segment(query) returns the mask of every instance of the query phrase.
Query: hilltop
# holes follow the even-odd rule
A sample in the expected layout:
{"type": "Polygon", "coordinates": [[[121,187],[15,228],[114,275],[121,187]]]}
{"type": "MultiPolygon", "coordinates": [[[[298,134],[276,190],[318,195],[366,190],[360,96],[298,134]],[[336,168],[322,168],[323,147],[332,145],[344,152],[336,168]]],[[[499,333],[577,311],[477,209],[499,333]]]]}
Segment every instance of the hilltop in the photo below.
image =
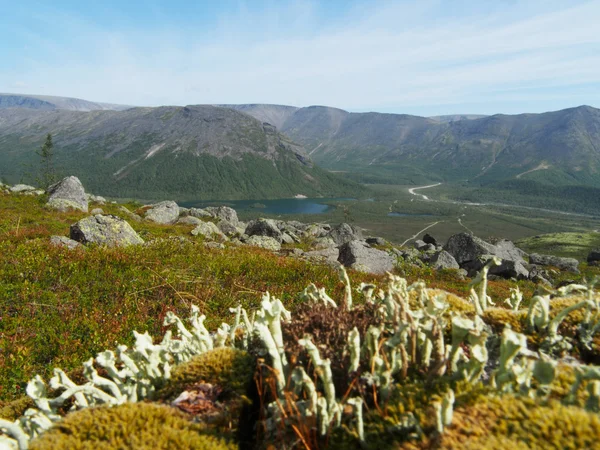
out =
{"type": "Polygon", "coordinates": [[[362,188],[350,181],[344,180],[315,166],[302,147],[277,131],[271,126],[240,112],[213,106],[192,106],[188,107],[133,108],[122,111],[78,111],[13,108],[0,109],[0,176],[11,182],[17,182],[29,168],[34,171],[37,159],[36,151],[47,134],[52,132],[56,149],[55,164],[62,173],[76,174],[91,189],[103,195],[152,199],[173,197],[179,199],[217,199],[293,197],[298,194],[310,196],[328,196],[351,195],[362,192],[362,188]]]}

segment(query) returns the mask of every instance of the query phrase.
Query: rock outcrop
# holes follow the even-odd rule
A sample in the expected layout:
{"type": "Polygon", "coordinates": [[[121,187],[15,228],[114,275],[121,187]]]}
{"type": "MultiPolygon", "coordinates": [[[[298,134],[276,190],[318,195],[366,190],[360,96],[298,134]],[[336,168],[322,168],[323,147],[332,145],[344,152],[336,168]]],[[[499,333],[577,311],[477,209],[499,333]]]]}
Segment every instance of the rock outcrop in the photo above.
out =
{"type": "Polygon", "coordinates": [[[361,229],[346,223],[341,223],[341,224],[334,226],[329,233],[329,237],[339,246],[351,241],[356,240],[363,240],[363,235],[361,229]]]}
{"type": "Polygon", "coordinates": [[[124,219],[111,215],[95,215],[83,219],[70,226],[70,238],[83,244],[97,244],[111,246],[126,246],[140,244],[144,244],[143,240],[124,219]]]}
{"type": "Polygon", "coordinates": [[[60,181],[48,187],[47,191],[49,195],[49,199],[46,206],[50,208],[65,212],[72,209],[88,212],[88,197],[80,180],[74,176],[70,176],[64,178],[60,181]]]}
{"type": "Polygon", "coordinates": [[[204,211],[211,215],[211,216],[221,220],[225,220],[236,226],[240,223],[236,212],[233,208],[225,206],[219,206],[217,207],[208,207],[204,208],[204,211]]]}
{"type": "Polygon", "coordinates": [[[78,248],[84,248],[81,243],[69,238],[62,236],[55,235],[50,237],[50,242],[52,246],[59,247],[63,247],[67,248],[71,250],[78,248]]]}
{"type": "Polygon", "coordinates": [[[227,240],[227,238],[219,229],[214,223],[210,222],[202,222],[195,227],[190,233],[195,236],[201,235],[208,239],[212,239],[217,238],[223,240],[227,240]]]}
{"type": "Polygon", "coordinates": [[[529,255],[531,265],[532,264],[544,266],[552,266],[570,272],[579,273],[579,263],[576,259],[572,258],[559,257],[555,256],[533,253],[529,255]]]}
{"type": "Polygon", "coordinates": [[[271,219],[264,219],[260,218],[262,219],[255,220],[248,223],[245,229],[245,233],[249,236],[267,236],[275,239],[278,243],[282,243],[282,234],[277,225],[275,221],[271,219]]]}
{"type": "Polygon", "coordinates": [[[396,262],[396,258],[384,251],[372,248],[363,241],[354,240],[346,243],[340,246],[338,260],[342,264],[347,267],[364,272],[379,274],[383,274],[387,271],[391,271],[394,267],[396,262]]]}
{"type": "Polygon", "coordinates": [[[179,206],[173,201],[164,201],[153,205],[146,211],[145,216],[146,219],[159,224],[172,224],[176,223],[179,217],[179,206]]]}
{"type": "Polygon", "coordinates": [[[281,245],[279,241],[272,237],[268,236],[257,235],[253,235],[248,238],[245,242],[247,245],[259,247],[273,251],[277,251],[281,250],[281,245]]]}

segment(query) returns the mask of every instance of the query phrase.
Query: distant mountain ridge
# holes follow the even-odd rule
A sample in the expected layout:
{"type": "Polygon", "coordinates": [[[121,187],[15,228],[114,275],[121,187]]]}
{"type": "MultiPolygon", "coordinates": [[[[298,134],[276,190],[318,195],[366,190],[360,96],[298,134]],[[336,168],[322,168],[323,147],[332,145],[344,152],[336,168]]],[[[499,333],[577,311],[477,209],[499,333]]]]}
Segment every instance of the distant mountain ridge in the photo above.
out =
{"type": "Polygon", "coordinates": [[[132,106],[95,102],[74,98],[38,95],[16,94],[0,93],[0,109],[7,108],[25,108],[41,110],[59,110],[82,111],[111,110],[119,111],[131,108],[132,106]]]}
{"type": "Polygon", "coordinates": [[[362,181],[373,182],[392,182],[400,184],[415,184],[431,181],[475,180],[479,183],[487,183],[516,178],[563,184],[600,186],[600,110],[589,106],[582,106],[548,113],[509,115],[498,114],[490,116],[462,115],[424,117],[401,114],[352,113],[336,108],[314,106],[292,110],[274,105],[236,105],[230,106],[265,121],[274,115],[280,120],[279,129],[295,141],[305,146],[311,157],[319,164],[328,169],[359,174],[362,181]]]}
{"type": "Polygon", "coordinates": [[[35,151],[42,143],[46,133],[52,133],[56,150],[55,162],[64,174],[77,175],[92,192],[102,195],[150,199],[169,198],[181,200],[267,198],[293,197],[297,194],[312,196],[339,196],[362,191],[358,185],[321,169],[313,164],[303,147],[276,131],[275,127],[265,124],[246,114],[226,108],[210,106],[132,108],[122,111],[82,111],[11,108],[0,109],[0,176],[11,182],[18,181],[27,167],[34,171],[39,159],[35,151]]]}

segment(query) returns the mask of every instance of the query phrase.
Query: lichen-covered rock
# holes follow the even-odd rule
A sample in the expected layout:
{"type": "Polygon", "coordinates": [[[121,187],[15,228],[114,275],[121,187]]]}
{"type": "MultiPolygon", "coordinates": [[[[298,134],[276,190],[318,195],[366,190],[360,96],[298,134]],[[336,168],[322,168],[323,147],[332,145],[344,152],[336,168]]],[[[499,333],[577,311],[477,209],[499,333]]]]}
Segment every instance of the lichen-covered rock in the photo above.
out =
{"type": "Polygon", "coordinates": [[[82,244],[72,239],[62,236],[54,235],[56,236],[51,236],[50,241],[51,245],[58,247],[64,247],[69,249],[82,248],[82,244]]]}
{"type": "Polygon", "coordinates": [[[249,222],[245,230],[245,234],[251,236],[266,236],[275,239],[278,243],[282,243],[282,234],[274,220],[260,218],[262,219],[254,220],[249,222]]]}
{"type": "Polygon", "coordinates": [[[102,205],[106,204],[108,202],[107,201],[104,197],[91,194],[87,194],[87,196],[88,202],[95,203],[102,205]]]}
{"type": "Polygon", "coordinates": [[[145,218],[150,221],[164,225],[168,225],[176,223],[179,216],[179,206],[174,202],[170,200],[166,200],[166,201],[154,204],[150,209],[146,211],[145,218]]]}
{"type": "Polygon", "coordinates": [[[579,261],[573,258],[560,257],[549,255],[544,255],[533,253],[529,255],[531,264],[546,266],[551,266],[559,268],[559,269],[576,273],[579,273],[579,261]]]}
{"type": "Polygon", "coordinates": [[[124,219],[111,215],[95,215],[81,220],[70,226],[70,237],[74,240],[86,244],[90,243],[111,246],[126,246],[140,244],[144,244],[143,240],[124,219]]]}
{"type": "Polygon", "coordinates": [[[515,246],[511,241],[505,240],[501,240],[495,245],[488,243],[477,237],[467,233],[460,233],[450,237],[444,249],[454,257],[461,267],[466,263],[473,261],[484,255],[490,255],[498,257],[504,260],[508,260],[522,263],[526,263],[523,258],[526,254],[515,246]]]}
{"type": "Polygon", "coordinates": [[[316,250],[332,248],[337,248],[336,244],[331,237],[327,236],[323,236],[325,237],[318,237],[312,242],[311,247],[316,250]]]}
{"type": "Polygon", "coordinates": [[[477,237],[467,233],[459,233],[450,237],[445,245],[444,249],[453,256],[460,266],[461,265],[466,262],[476,260],[479,256],[488,254],[495,255],[495,249],[493,245],[488,243],[477,237]]]}
{"type": "Polygon", "coordinates": [[[234,225],[238,225],[239,221],[237,214],[235,210],[229,207],[225,206],[220,206],[218,207],[208,207],[204,208],[204,211],[208,212],[211,216],[219,219],[228,221],[234,225]]]}
{"type": "Polygon", "coordinates": [[[206,218],[213,217],[212,214],[205,210],[200,208],[190,208],[188,212],[189,215],[193,217],[200,218],[206,218]]]}
{"type": "Polygon", "coordinates": [[[36,188],[32,186],[23,184],[18,184],[9,188],[10,192],[15,193],[20,193],[31,192],[36,191],[36,188]]]}
{"type": "Polygon", "coordinates": [[[69,449],[93,450],[125,449],[152,450],[235,450],[238,446],[214,435],[204,434],[204,427],[187,419],[185,415],[174,408],[162,405],[141,402],[139,403],[128,403],[112,407],[104,406],[93,408],[88,408],[70,413],[56,426],[45,432],[30,443],[30,450],[65,450],[69,449]]]}
{"type": "Polygon", "coordinates": [[[338,261],[345,266],[360,271],[377,274],[383,274],[392,270],[395,266],[396,260],[392,255],[384,251],[372,248],[362,241],[351,241],[342,245],[339,250],[338,261]]]}
{"type": "Polygon", "coordinates": [[[274,238],[267,236],[253,235],[248,238],[245,242],[247,245],[259,247],[269,250],[273,251],[277,251],[281,250],[281,243],[274,238]]]}
{"type": "Polygon", "coordinates": [[[430,258],[429,262],[432,267],[438,270],[441,269],[459,269],[460,267],[454,257],[449,253],[444,250],[440,250],[442,251],[437,252],[430,258]]]}
{"type": "Polygon", "coordinates": [[[47,207],[61,211],[66,211],[70,209],[80,210],[84,212],[88,212],[88,198],[81,182],[76,176],[70,176],[64,178],[60,181],[48,187],[47,191],[49,195],[49,199],[46,205],[47,207]]]}
{"type": "Polygon", "coordinates": [[[330,265],[338,265],[339,248],[333,246],[322,249],[309,251],[304,253],[305,257],[311,260],[320,262],[324,262],[330,265]]]}
{"type": "Polygon", "coordinates": [[[173,201],[165,201],[152,205],[152,207],[146,211],[145,216],[146,219],[159,224],[172,224],[176,223],[179,217],[179,206],[173,201]]]}
{"type": "Polygon", "coordinates": [[[119,206],[119,211],[120,211],[128,217],[128,218],[137,222],[141,221],[142,219],[140,216],[132,212],[126,207],[122,205],[119,206]]]}
{"type": "Polygon", "coordinates": [[[345,223],[341,223],[341,224],[334,226],[329,233],[329,235],[338,246],[354,240],[362,240],[363,238],[362,230],[359,228],[349,224],[345,223]]]}
{"type": "Polygon", "coordinates": [[[230,237],[240,234],[238,229],[234,223],[233,225],[233,223],[223,219],[218,222],[217,226],[220,231],[227,236],[230,237]]]}
{"type": "Polygon", "coordinates": [[[102,208],[95,208],[91,210],[91,214],[94,215],[100,214],[104,214],[104,212],[102,208]]]}
{"type": "Polygon", "coordinates": [[[198,225],[202,223],[203,223],[203,221],[196,217],[189,215],[191,216],[188,216],[180,217],[177,222],[178,224],[191,225],[198,225]]]}
{"type": "Polygon", "coordinates": [[[196,236],[200,235],[205,237],[207,239],[215,239],[215,238],[223,240],[227,240],[227,238],[218,228],[214,223],[210,222],[202,222],[195,227],[191,232],[192,235],[196,236]]]}

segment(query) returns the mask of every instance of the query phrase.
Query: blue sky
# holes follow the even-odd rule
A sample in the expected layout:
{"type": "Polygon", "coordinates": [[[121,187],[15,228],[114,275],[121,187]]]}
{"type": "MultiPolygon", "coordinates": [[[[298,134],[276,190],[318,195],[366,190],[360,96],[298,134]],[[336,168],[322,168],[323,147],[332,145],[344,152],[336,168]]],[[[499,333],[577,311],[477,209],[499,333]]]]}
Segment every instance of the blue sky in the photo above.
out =
{"type": "Polygon", "coordinates": [[[136,1],[0,1],[0,92],[54,95],[144,106],[213,103],[271,103],[304,106],[316,104],[334,106],[353,111],[374,111],[429,115],[460,113],[500,113],[539,112],[586,104],[600,108],[600,1],[509,0],[329,1],[298,0],[294,1],[136,1]]]}

